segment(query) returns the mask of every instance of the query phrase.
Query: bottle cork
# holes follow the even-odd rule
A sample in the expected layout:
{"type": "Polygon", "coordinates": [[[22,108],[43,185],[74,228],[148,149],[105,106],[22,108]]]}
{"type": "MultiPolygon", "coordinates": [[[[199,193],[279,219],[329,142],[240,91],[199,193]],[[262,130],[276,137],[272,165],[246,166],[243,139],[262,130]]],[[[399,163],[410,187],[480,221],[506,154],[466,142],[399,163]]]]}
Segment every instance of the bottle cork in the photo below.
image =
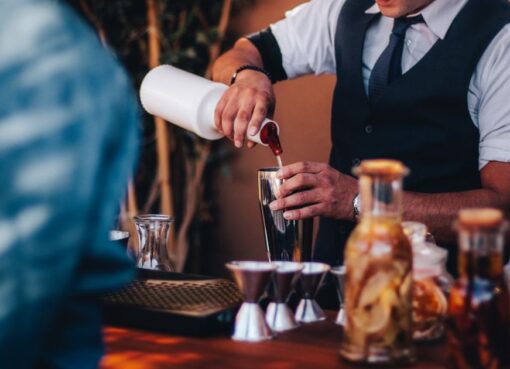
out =
{"type": "Polygon", "coordinates": [[[502,211],[492,208],[467,208],[459,211],[458,220],[459,226],[464,228],[477,229],[493,229],[501,227],[504,223],[504,219],[502,211]]]}
{"type": "Polygon", "coordinates": [[[359,165],[353,169],[353,173],[358,176],[363,175],[373,176],[392,177],[399,177],[406,176],[409,172],[408,168],[401,162],[396,160],[386,159],[372,159],[368,160],[363,160],[359,165]]]}

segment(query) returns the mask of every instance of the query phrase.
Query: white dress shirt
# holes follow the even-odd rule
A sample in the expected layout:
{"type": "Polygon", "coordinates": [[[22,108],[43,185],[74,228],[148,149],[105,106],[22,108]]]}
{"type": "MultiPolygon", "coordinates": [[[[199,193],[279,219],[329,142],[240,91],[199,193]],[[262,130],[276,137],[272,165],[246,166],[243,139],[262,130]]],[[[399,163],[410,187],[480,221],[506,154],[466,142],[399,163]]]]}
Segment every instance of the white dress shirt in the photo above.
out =
{"type": "MultiPolygon", "coordinates": [[[[479,61],[471,79],[467,97],[468,106],[473,123],[479,130],[480,135],[479,148],[479,165],[480,169],[490,161],[510,162],[510,24],[504,27],[489,44],[479,61]]],[[[283,67],[289,79],[308,74],[336,74],[335,51],[335,36],[339,14],[346,0],[313,0],[298,6],[287,13],[284,19],[270,26],[281,50],[283,67]]],[[[420,12],[426,22],[413,25],[407,30],[402,58],[402,68],[403,74],[412,67],[428,52],[438,39],[444,38],[452,22],[468,0],[435,0],[420,12]]],[[[393,18],[381,16],[367,30],[362,57],[362,74],[365,88],[367,92],[371,71],[380,55],[387,46],[393,25],[393,18]]],[[[375,3],[365,13],[380,13],[379,7],[375,3]]]]}

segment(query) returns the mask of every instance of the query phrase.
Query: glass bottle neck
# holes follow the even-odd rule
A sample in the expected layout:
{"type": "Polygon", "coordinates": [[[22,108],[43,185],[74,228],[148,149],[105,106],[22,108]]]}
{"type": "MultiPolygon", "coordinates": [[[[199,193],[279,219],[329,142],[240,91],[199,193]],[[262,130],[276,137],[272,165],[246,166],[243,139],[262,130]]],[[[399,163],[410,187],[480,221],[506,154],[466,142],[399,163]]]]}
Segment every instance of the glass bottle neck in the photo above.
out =
{"type": "Polygon", "coordinates": [[[362,218],[382,218],[393,219],[397,221],[401,221],[402,207],[402,178],[387,177],[362,175],[359,183],[360,187],[361,215],[362,218]]]}
{"type": "Polygon", "coordinates": [[[471,278],[476,277],[494,280],[500,279],[503,271],[503,258],[504,236],[502,231],[498,230],[470,230],[461,228],[459,231],[459,272],[460,277],[471,278]]]}

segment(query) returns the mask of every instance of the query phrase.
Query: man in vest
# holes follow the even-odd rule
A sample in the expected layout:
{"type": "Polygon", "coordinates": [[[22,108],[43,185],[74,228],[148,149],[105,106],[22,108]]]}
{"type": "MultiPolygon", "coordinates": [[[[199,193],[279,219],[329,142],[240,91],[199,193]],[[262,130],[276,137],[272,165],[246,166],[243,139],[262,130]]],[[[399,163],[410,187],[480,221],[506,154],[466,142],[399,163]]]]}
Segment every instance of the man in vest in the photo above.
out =
{"type": "Polygon", "coordinates": [[[364,159],[383,157],[401,160],[412,170],[405,182],[404,218],[426,223],[440,245],[454,244],[454,233],[451,229],[452,221],[460,208],[479,206],[499,207],[508,213],[510,205],[510,6],[504,0],[375,0],[312,0],[287,13],[286,17],[263,31],[240,40],[215,63],[214,79],[231,85],[216,108],[216,125],[240,147],[244,144],[245,132],[257,131],[263,119],[274,106],[273,82],[309,74],[337,73],[338,81],[335,89],[332,113],[332,148],[329,164],[304,162],[289,165],[280,170],[281,178],[286,180],[279,193],[279,199],[272,204],[273,209],[296,209],[284,211],[284,218],[293,219],[322,216],[314,258],[333,264],[341,263],[343,245],[353,227],[359,211],[358,185],[350,169],[364,159]]]}

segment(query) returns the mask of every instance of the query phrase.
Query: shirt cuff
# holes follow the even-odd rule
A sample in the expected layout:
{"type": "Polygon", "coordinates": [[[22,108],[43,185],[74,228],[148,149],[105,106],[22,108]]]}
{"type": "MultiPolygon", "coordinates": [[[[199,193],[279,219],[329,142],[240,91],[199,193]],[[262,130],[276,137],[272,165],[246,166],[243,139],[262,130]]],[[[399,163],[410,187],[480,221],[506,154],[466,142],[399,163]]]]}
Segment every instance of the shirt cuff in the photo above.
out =
{"type": "Polygon", "coordinates": [[[510,141],[503,139],[493,139],[488,142],[484,142],[480,144],[479,151],[479,169],[481,169],[490,161],[506,162],[510,162],[510,141]]]}

